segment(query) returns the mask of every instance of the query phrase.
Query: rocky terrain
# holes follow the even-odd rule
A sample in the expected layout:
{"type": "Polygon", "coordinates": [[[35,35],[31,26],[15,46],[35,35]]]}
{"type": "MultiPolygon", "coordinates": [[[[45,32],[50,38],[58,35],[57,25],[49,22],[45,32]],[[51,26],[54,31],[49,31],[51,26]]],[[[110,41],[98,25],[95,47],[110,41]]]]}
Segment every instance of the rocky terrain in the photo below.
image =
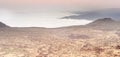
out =
{"type": "Polygon", "coordinates": [[[29,27],[30,28],[26,27],[21,28],[15,27],[10,27],[2,23],[0,23],[0,57],[120,57],[120,23],[119,21],[115,21],[109,18],[103,18],[105,19],[100,19],[93,22],[84,26],[75,26],[59,28],[47,28],[29,27]]]}

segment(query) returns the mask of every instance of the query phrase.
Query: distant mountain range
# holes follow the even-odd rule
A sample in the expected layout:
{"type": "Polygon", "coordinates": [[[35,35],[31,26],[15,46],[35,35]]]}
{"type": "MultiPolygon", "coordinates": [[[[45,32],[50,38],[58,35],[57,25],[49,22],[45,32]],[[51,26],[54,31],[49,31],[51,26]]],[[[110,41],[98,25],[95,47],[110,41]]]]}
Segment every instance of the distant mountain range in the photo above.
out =
{"type": "Polygon", "coordinates": [[[112,18],[116,20],[119,20],[120,18],[120,8],[111,8],[107,9],[95,10],[82,12],[80,11],[75,12],[71,13],[75,15],[72,15],[63,17],[63,19],[84,19],[93,20],[94,19],[95,20],[101,18],[108,17],[112,18]]]}
{"type": "MultiPolygon", "coordinates": [[[[101,29],[107,29],[105,30],[114,29],[120,29],[120,21],[113,20],[112,18],[104,18],[102,19],[98,19],[86,25],[72,26],[68,27],[70,28],[73,27],[71,28],[76,27],[84,27],[88,28],[101,29]]],[[[0,23],[0,27],[2,28],[7,27],[11,27],[1,22],[0,23]]],[[[64,28],[64,27],[63,26],[63,28],[64,28]]]]}

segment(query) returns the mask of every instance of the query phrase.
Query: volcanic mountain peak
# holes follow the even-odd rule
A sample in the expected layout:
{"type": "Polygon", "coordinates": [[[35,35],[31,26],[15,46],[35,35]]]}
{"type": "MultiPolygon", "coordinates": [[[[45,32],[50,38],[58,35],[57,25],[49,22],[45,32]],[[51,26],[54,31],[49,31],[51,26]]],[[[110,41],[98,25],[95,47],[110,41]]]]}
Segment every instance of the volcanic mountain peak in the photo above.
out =
{"type": "Polygon", "coordinates": [[[97,26],[102,25],[110,24],[108,25],[115,23],[113,24],[119,23],[111,18],[104,18],[102,19],[98,19],[93,22],[88,24],[89,25],[93,25],[91,26],[95,25],[99,25],[97,26]]]}
{"type": "Polygon", "coordinates": [[[120,21],[116,21],[111,18],[102,18],[104,19],[99,19],[93,22],[86,25],[88,27],[100,29],[108,29],[106,30],[111,29],[120,29],[120,21]]]}
{"type": "Polygon", "coordinates": [[[102,18],[104,19],[99,19],[93,22],[113,22],[115,21],[111,18],[102,18]]]}

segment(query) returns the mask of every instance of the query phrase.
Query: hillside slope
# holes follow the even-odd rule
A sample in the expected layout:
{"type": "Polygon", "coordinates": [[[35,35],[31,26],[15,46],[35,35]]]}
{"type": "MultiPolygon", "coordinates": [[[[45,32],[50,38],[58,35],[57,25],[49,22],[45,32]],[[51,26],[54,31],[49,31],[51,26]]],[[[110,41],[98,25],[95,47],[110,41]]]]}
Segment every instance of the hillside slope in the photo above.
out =
{"type": "MultiPolygon", "coordinates": [[[[61,28],[31,28],[33,27],[25,28],[19,28],[15,27],[7,28],[0,28],[0,57],[120,57],[120,31],[118,29],[110,30],[102,30],[91,28],[93,27],[97,25],[95,25],[93,26],[93,22],[92,24],[86,25],[87,27],[76,26],[61,28]],[[88,27],[90,28],[87,28],[88,27]]],[[[105,27],[107,26],[101,25],[97,23],[100,27],[105,27]]],[[[114,22],[112,19],[109,24],[111,24],[111,22],[114,22]]],[[[107,29],[109,28],[105,28],[103,29],[107,29]]],[[[101,24],[101,21],[97,21],[100,22],[101,24]]],[[[106,20],[105,23],[107,22],[106,20]]],[[[118,25],[117,23],[116,25],[118,25]]],[[[112,24],[111,26],[113,26],[112,24]]],[[[97,26],[96,28],[98,28],[97,26]]]]}

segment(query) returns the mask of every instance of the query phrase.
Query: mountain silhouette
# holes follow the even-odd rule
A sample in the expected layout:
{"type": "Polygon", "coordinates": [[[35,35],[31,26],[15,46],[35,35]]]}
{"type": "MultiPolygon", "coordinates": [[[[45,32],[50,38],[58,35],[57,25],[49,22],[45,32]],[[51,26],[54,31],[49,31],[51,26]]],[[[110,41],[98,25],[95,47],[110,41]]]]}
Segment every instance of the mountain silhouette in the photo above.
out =
{"type": "Polygon", "coordinates": [[[72,12],[73,15],[63,17],[62,19],[83,19],[92,20],[96,20],[100,18],[109,17],[110,17],[116,20],[119,20],[120,19],[119,15],[120,17],[120,8],[110,8],[108,9],[95,10],[89,11],[83,11],[85,12],[78,11],[76,12],[72,12]]]}
{"type": "Polygon", "coordinates": [[[112,18],[102,18],[104,19],[100,19],[93,21],[93,22],[86,25],[86,26],[99,29],[120,29],[120,21],[113,20],[112,18]]]}
{"type": "Polygon", "coordinates": [[[0,28],[8,27],[10,27],[2,22],[0,22],[0,28]]]}

